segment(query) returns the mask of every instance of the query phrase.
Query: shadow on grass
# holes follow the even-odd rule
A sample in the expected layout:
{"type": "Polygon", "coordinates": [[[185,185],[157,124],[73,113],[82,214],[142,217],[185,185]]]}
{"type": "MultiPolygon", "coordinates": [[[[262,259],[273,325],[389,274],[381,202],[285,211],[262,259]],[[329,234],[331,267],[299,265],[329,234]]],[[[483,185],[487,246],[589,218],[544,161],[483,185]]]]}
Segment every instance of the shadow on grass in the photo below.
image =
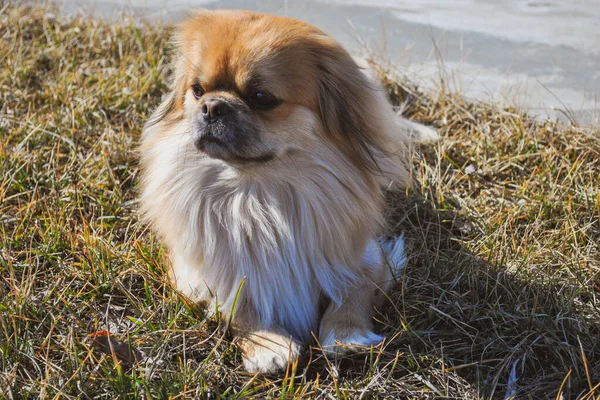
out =
{"type": "Polygon", "coordinates": [[[600,381],[599,327],[590,321],[589,310],[578,304],[576,287],[543,285],[525,281],[509,271],[503,263],[502,250],[498,249],[499,262],[494,264],[474,254],[469,245],[473,237],[481,234],[476,221],[470,221],[461,216],[457,204],[451,205],[445,199],[445,206],[430,200],[432,194],[421,195],[414,191],[408,196],[404,193],[389,193],[388,198],[390,206],[390,232],[405,233],[410,259],[396,286],[389,295],[390,301],[379,310],[377,327],[387,338],[383,348],[339,360],[318,360],[309,374],[313,380],[320,374],[334,374],[337,386],[352,394],[352,387],[356,387],[356,394],[373,398],[431,397],[470,398],[555,398],[560,391],[565,399],[588,398],[598,391],[593,387],[600,381]]]}

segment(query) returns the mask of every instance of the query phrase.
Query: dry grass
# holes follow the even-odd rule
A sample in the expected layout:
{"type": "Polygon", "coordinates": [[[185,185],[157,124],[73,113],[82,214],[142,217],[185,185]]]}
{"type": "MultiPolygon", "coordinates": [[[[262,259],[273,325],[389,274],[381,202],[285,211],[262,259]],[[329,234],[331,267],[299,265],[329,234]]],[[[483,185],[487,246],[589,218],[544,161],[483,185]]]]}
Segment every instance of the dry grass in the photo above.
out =
{"type": "Polygon", "coordinates": [[[516,110],[470,103],[441,84],[437,93],[422,93],[381,71],[395,102],[407,101],[406,115],[438,127],[444,138],[439,145],[422,149],[423,157],[414,161],[420,185],[409,193],[390,193],[390,230],[406,232],[412,257],[387,306],[379,312],[378,327],[389,339],[385,346],[342,360],[327,359],[314,348],[299,367],[284,377],[253,377],[240,369],[240,355],[214,319],[204,319],[203,310],[181,301],[165,284],[160,243],[137,221],[135,147],[145,118],[166,88],[168,53],[166,28],[126,21],[110,25],[91,19],[65,19],[44,9],[2,5],[0,15],[0,372],[0,398],[199,398],[234,397],[329,398],[502,398],[512,393],[521,398],[591,399],[600,397],[600,316],[598,311],[600,288],[600,132],[550,121],[536,122],[516,110]],[[104,329],[143,352],[144,360],[131,366],[103,353],[90,335],[104,329]]]}

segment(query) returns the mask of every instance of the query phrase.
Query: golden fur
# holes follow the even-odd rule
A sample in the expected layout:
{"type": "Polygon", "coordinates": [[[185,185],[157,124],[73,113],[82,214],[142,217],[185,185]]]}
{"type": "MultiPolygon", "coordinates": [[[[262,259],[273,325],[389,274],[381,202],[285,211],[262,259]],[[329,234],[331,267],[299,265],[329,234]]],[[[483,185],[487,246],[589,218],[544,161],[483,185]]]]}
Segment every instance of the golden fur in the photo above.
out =
{"type": "Polygon", "coordinates": [[[401,187],[409,184],[408,147],[411,135],[434,136],[429,130],[396,116],[381,90],[371,82],[343,48],[316,27],[293,19],[240,11],[199,11],[178,26],[175,36],[176,50],[172,91],[147,122],[140,147],[142,175],[141,210],[168,246],[174,283],[183,294],[195,301],[211,301],[226,315],[234,313],[233,327],[243,351],[245,367],[251,372],[273,373],[299,357],[302,345],[310,342],[313,331],[327,351],[376,344],[383,338],[373,333],[371,315],[379,289],[389,286],[392,276],[381,247],[396,268],[403,264],[402,237],[386,243],[377,240],[383,224],[383,190],[393,182],[401,187]],[[219,117],[219,128],[210,127],[204,116],[211,101],[227,104],[230,115],[219,117]],[[215,132],[227,141],[205,150],[193,144],[215,132]],[[266,109],[253,103],[267,92],[275,100],[266,109]],[[235,310],[236,293],[244,281],[235,310]],[[194,87],[201,87],[200,95],[194,93],[194,87]]]}

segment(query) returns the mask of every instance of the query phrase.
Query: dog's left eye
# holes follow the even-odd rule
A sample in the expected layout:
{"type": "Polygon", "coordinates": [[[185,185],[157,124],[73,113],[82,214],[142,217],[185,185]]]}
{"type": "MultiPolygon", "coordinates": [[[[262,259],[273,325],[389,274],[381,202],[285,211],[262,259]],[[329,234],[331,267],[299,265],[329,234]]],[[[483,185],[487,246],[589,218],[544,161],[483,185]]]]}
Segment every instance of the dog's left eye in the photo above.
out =
{"type": "Polygon", "coordinates": [[[258,107],[264,109],[270,109],[274,108],[280,104],[281,104],[281,100],[276,97],[270,93],[265,91],[256,91],[252,97],[252,103],[258,107]]]}

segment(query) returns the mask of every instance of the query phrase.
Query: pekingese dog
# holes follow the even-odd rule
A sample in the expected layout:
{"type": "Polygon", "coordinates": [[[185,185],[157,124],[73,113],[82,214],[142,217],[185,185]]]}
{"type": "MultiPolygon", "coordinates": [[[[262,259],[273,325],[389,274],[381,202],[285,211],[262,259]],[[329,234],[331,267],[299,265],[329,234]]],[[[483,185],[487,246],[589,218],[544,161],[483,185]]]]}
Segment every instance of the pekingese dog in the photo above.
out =
{"type": "Polygon", "coordinates": [[[396,116],[383,91],[367,77],[346,50],[318,28],[294,19],[241,11],[198,11],[176,28],[172,90],[146,123],[141,140],[141,210],[167,245],[172,277],[177,289],[193,301],[212,301],[221,313],[229,315],[243,354],[245,368],[251,372],[276,373],[298,358],[303,345],[310,343],[314,334],[325,351],[337,352],[380,343],[384,339],[373,331],[372,312],[380,293],[390,287],[394,273],[404,262],[402,237],[387,241],[377,240],[384,224],[384,190],[392,184],[402,187],[409,185],[409,145],[412,140],[434,138],[436,132],[396,116]]]}

